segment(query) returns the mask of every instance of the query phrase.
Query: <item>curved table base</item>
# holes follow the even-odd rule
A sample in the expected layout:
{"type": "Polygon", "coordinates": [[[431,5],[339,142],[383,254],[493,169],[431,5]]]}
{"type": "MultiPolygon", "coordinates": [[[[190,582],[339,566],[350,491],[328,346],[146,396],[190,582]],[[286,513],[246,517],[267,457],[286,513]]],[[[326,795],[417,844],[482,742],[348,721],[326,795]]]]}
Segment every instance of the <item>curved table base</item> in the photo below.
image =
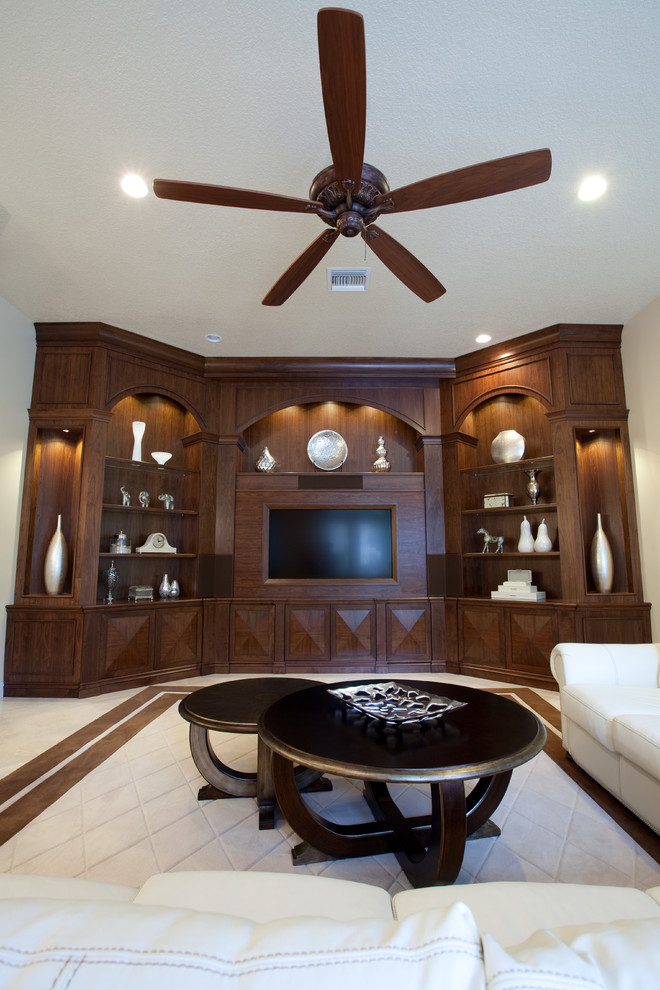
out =
{"type": "Polygon", "coordinates": [[[505,793],[511,776],[511,770],[481,778],[466,799],[464,781],[460,779],[431,782],[431,815],[405,817],[390,794],[388,783],[381,781],[365,781],[365,798],[376,820],[347,825],[331,822],[312,811],[299,793],[293,763],[278,753],[272,753],[272,777],[278,804],[290,825],[303,841],[291,851],[294,864],[309,864],[332,858],[358,857],[393,852],[413,886],[452,884],[460,872],[467,837],[479,834],[499,834],[499,829],[488,821],[490,814],[496,809],[505,793]]]}
{"type": "MultiPolygon", "coordinates": [[[[211,730],[192,722],[189,728],[189,735],[191,754],[197,768],[208,784],[198,790],[198,800],[208,800],[235,797],[257,797],[259,809],[259,829],[274,829],[274,811],[275,797],[272,791],[270,767],[266,764],[270,761],[270,752],[258,739],[258,767],[256,772],[244,772],[230,767],[222,762],[212,747],[209,736],[211,730]]],[[[322,776],[322,772],[303,767],[295,767],[296,788],[308,790],[331,790],[333,784],[322,776]]]]}

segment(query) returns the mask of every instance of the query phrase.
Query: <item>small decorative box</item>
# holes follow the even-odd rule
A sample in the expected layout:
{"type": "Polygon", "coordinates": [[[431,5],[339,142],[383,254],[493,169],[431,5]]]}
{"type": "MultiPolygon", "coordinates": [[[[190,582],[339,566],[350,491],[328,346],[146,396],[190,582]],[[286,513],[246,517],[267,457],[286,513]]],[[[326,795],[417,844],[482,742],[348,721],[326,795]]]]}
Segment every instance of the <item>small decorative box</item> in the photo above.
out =
{"type": "Polygon", "coordinates": [[[153,588],[150,586],[138,586],[134,585],[129,587],[128,598],[129,601],[133,600],[136,602],[144,601],[153,602],[153,588]]]}
{"type": "Polygon", "coordinates": [[[484,508],[499,508],[513,505],[514,499],[514,495],[510,493],[498,493],[496,494],[487,494],[483,496],[484,508]]]}

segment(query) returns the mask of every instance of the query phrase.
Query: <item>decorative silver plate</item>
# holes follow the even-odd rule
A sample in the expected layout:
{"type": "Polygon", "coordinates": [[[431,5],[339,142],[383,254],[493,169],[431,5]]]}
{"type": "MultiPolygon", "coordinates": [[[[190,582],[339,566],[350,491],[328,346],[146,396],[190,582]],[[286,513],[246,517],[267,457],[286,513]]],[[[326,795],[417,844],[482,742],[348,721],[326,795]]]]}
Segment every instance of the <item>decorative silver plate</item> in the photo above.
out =
{"type": "Polygon", "coordinates": [[[390,682],[361,684],[339,689],[328,689],[329,693],[362,714],[381,721],[398,725],[417,724],[438,719],[448,712],[465,706],[466,702],[462,702],[420,691],[408,685],[402,685],[390,680],[390,682]]]}
{"type": "Polygon", "coordinates": [[[331,430],[318,431],[311,437],[307,446],[308,457],[317,468],[330,471],[338,469],[345,462],[348,452],[347,444],[340,434],[331,430]]]}

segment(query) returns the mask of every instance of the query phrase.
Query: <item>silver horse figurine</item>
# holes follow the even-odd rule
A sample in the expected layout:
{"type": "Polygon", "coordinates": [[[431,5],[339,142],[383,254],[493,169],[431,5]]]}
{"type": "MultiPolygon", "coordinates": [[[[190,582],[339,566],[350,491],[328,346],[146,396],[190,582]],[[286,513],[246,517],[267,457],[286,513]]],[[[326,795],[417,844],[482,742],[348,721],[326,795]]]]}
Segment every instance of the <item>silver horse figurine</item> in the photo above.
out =
{"type": "Polygon", "coordinates": [[[495,537],[490,535],[485,528],[480,528],[477,532],[483,536],[484,542],[482,553],[489,553],[490,544],[495,544],[496,546],[495,552],[498,553],[503,552],[504,536],[499,536],[495,537]]]}

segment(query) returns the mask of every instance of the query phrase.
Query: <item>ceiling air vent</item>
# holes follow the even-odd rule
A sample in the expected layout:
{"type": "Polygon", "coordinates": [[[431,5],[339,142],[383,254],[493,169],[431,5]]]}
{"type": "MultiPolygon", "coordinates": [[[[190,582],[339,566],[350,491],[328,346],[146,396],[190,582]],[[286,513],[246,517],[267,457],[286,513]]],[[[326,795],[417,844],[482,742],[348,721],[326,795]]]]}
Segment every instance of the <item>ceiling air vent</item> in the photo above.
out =
{"type": "Polygon", "coordinates": [[[371,268],[328,268],[328,291],[337,292],[363,292],[368,290],[371,268]]]}

